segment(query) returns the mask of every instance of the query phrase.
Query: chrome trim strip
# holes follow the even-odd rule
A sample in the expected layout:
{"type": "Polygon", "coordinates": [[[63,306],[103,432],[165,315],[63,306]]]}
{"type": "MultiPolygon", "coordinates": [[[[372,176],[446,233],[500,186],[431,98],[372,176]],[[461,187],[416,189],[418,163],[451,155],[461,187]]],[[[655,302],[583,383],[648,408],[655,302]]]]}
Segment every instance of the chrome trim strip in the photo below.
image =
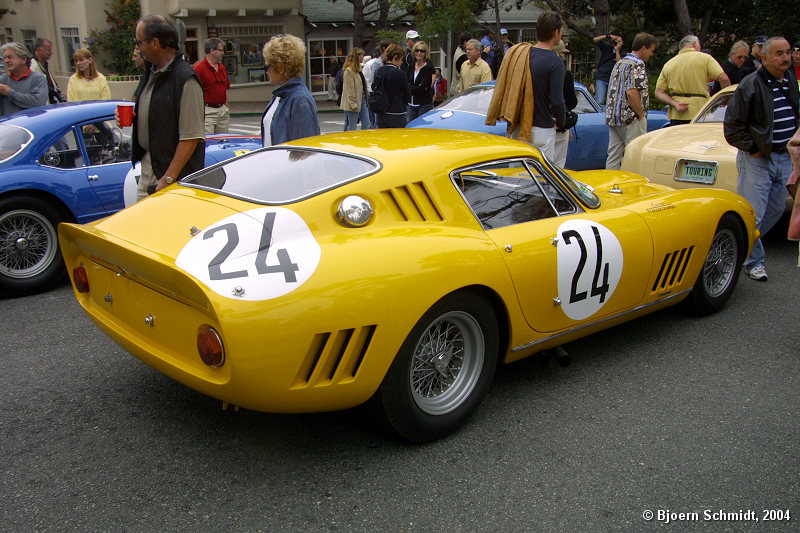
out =
{"type": "Polygon", "coordinates": [[[534,346],[568,334],[583,329],[599,324],[613,320],[624,315],[631,314],[651,306],[653,306],[678,297],[690,292],[693,289],[687,289],[680,292],[647,304],[641,305],[635,308],[598,320],[575,327],[526,344],[511,349],[511,354],[534,346]]]}

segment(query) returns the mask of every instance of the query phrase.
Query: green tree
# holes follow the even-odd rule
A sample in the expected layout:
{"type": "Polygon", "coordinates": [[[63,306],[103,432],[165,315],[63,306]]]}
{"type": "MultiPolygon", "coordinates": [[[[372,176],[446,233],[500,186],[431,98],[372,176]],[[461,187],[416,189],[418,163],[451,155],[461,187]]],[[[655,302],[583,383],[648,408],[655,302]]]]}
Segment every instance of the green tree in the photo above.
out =
{"type": "Polygon", "coordinates": [[[89,33],[89,37],[85,39],[85,43],[95,56],[101,53],[108,59],[104,62],[113,74],[139,74],[131,60],[132,51],[134,46],[136,24],[141,15],[139,0],[116,0],[107,4],[106,21],[110,24],[109,28],[97,30],[92,28],[89,33]]]}

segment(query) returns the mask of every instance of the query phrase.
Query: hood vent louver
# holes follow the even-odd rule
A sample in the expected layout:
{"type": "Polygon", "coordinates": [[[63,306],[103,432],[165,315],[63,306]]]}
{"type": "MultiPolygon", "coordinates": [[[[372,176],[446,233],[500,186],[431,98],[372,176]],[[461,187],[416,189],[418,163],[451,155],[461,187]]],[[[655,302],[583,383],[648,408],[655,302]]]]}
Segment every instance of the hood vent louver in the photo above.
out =
{"type": "Polygon", "coordinates": [[[664,258],[658,274],[652,287],[652,292],[659,292],[680,283],[691,258],[694,246],[668,253],[664,258]]]}
{"type": "Polygon", "coordinates": [[[353,381],[368,350],[377,325],[370,325],[358,328],[341,330],[334,332],[319,333],[314,336],[305,357],[296,375],[292,388],[303,388],[311,386],[322,386],[353,381]]]}
{"type": "Polygon", "coordinates": [[[408,222],[439,222],[444,220],[443,216],[423,182],[419,181],[410,184],[382,191],[381,195],[397,219],[408,222]]]}

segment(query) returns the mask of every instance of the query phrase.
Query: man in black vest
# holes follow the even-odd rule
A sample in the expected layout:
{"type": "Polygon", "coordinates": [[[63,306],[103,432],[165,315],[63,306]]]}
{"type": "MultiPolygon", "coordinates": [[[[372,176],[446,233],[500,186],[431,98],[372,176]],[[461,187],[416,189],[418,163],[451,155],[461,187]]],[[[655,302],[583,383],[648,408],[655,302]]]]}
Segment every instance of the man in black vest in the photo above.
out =
{"type": "Polygon", "coordinates": [[[142,89],[136,100],[132,142],[132,162],[141,161],[142,173],[138,186],[138,199],[143,198],[204,167],[204,99],[202,87],[195,72],[178,51],[178,36],[175,27],[160,15],[147,15],[136,26],[136,46],[142,53],[145,60],[152,64],[151,68],[146,70],[142,89]]]}

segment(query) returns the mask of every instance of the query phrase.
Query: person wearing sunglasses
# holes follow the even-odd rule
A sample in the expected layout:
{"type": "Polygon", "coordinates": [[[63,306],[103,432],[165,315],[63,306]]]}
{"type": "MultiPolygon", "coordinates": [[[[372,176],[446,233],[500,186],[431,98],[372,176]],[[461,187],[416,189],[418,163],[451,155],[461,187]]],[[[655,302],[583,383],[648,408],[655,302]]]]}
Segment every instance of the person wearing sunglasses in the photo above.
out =
{"type": "MultiPolygon", "coordinates": [[[[728,59],[721,64],[723,70],[730,80],[731,84],[738,84],[747,72],[741,67],[749,56],[750,48],[748,44],[743,40],[739,40],[732,45],[728,55],[728,59]]],[[[721,90],[721,85],[716,79],[709,95],[713,95],[721,90]]]]}
{"type": "Polygon", "coordinates": [[[411,100],[407,107],[407,121],[410,122],[418,116],[423,114],[433,109],[433,100],[432,83],[435,72],[434,68],[430,60],[430,55],[428,45],[423,41],[417,41],[413,46],[412,51],[415,61],[412,67],[408,70],[407,75],[411,96],[411,100]]]}
{"type": "Polygon", "coordinates": [[[795,42],[792,48],[792,60],[793,70],[797,79],[800,79],[800,40],[795,42]]]}

